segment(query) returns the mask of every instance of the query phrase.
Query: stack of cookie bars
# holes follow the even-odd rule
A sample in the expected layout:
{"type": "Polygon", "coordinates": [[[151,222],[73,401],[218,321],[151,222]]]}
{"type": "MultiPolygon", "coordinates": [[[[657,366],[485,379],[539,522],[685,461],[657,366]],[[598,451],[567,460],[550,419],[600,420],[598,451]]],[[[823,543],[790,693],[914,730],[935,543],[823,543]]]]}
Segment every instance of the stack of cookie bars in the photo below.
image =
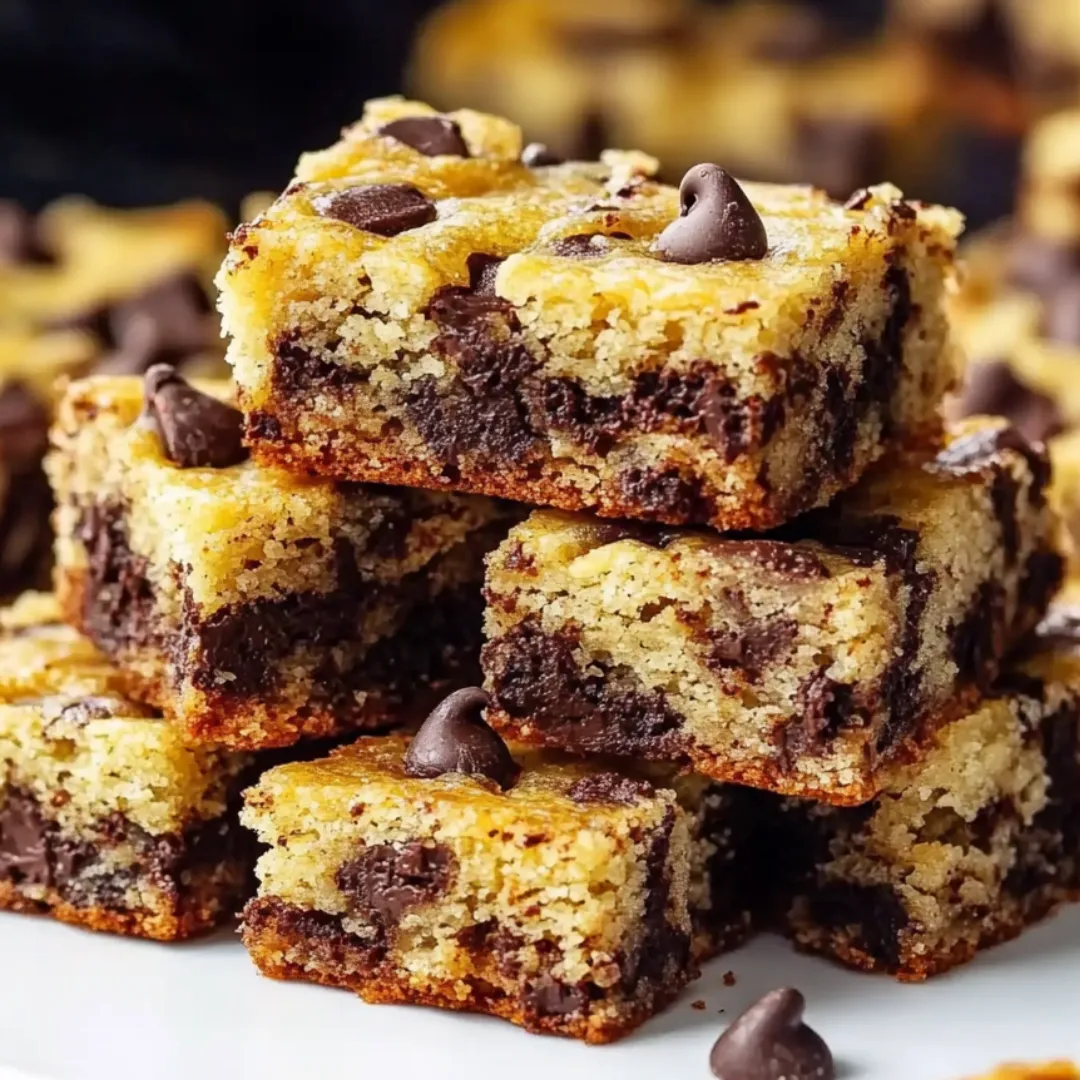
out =
{"type": "Polygon", "coordinates": [[[332,149],[302,157],[295,181],[269,209],[236,231],[218,281],[236,385],[190,382],[165,365],[139,379],[98,377],[73,384],[61,404],[48,471],[58,500],[56,598],[28,597],[8,613],[0,749],[8,763],[0,858],[0,902],[164,937],[208,926],[239,899],[251,858],[237,822],[238,791],[257,776],[239,816],[263,843],[243,941],[265,974],[351,988],[370,1001],[422,1003],[495,1014],[531,1029],[605,1042],[622,1036],[673,999],[708,957],[770,927],[848,964],[917,980],[965,961],[1080,891],[1080,624],[1049,606],[1063,574],[1046,454],[1001,421],[977,417],[946,430],[939,416],[957,366],[946,310],[960,217],[880,185],[840,203],[811,188],[738,184],[718,166],[694,167],[677,190],[654,181],[658,163],[642,154],[606,151],[599,163],[561,162],[504,119],[378,100],[332,149]],[[350,740],[325,755],[320,739],[350,740]]]}

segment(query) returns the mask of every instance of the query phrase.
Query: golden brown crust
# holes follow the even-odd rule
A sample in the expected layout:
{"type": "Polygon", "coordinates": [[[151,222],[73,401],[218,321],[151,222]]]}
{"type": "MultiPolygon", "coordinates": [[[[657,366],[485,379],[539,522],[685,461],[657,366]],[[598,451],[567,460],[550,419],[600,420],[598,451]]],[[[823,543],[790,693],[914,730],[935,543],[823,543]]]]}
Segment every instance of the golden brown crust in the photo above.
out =
{"type": "Polygon", "coordinates": [[[304,936],[279,923],[272,904],[254,900],[245,913],[242,940],[263,975],[280,980],[311,982],[330,987],[353,990],[368,1004],[413,1004],[489,1015],[501,1018],[537,1034],[554,1034],[579,1039],[598,1046],[623,1038],[672,1001],[682,989],[684,982],[660,990],[648,1000],[626,1003],[618,1023],[600,1022],[594,1017],[571,1015],[540,1017],[526,1008],[520,997],[511,997],[489,985],[469,982],[465,998],[461,981],[430,982],[424,989],[409,984],[408,976],[383,963],[363,972],[342,957],[333,968],[326,965],[315,948],[311,948],[304,936]],[[252,910],[258,910],[257,919],[249,917],[252,910]]]}
{"type": "Polygon", "coordinates": [[[225,911],[217,898],[194,896],[179,909],[175,906],[159,910],[143,909],[126,911],[98,906],[77,906],[63,900],[56,889],[48,889],[43,899],[33,900],[21,894],[13,883],[0,881],[0,909],[22,914],[46,915],[59,921],[93,931],[166,942],[182,940],[208,932],[216,927],[232,914],[231,909],[225,911]]]}

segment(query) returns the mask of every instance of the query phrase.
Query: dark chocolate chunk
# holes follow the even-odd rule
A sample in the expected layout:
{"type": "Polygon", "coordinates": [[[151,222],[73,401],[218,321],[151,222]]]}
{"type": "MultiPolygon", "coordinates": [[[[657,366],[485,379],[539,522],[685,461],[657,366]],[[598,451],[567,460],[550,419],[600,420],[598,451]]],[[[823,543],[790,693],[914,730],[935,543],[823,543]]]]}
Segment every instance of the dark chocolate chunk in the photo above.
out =
{"type": "Polygon", "coordinates": [[[539,1017],[562,1016],[569,1015],[583,1010],[588,1003],[588,997],[582,989],[562,982],[550,975],[542,975],[536,983],[526,991],[524,1001],[529,1010],[539,1017]]]}
{"type": "Polygon", "coordinates": [[[33,886],[52,886],[52,877],[48,849],[49,827],[36,800],[28,794],[9,787],[4,801],[0,808],[0,879],[33,886]]]}
{"type": "Polygon", "coordinates": [[[411,777],[430,778],[452,773],[483,777],[493,781],[505,791],[514,785],[520,772],[503,740],[481,717],[480,712],[491,704],[491,698],[480,688],[464,688],[451,694],[433,710],[419,730],[410,745],[405,758],[405,773],[411,777]]]}
{"type": "Polygon", "coordinates": [[[505,261],[502,257],[481,253],[471,253],[466,260],[466,264],[469,275],[469,287],[475,293],[485,296],[496,296],[495,283],[499,267],[505,261]]]}
{"type": "Polygon", "coordinates": [[[657,248],[667,260],[689,265],[713,261],[738,261],[764,258],[768,250],[768,241],[762,220],[737,181],[723,169],[713,164],[698,164],[686,173],[680,186],[680,216],[658,237],[657,248]]]}
{"type": "Polygon", "coordinates": [[[886,133],[879,121],[866,117],[817,117],[803,116],[798,119],[795,132],[798,179],[820,188],[835,198],[844,198],[860,185],[882,179],[885,172],[886,133]]]}
{"type": "Polygon", "coordinates": [[[455,156],[465,158],[470,156],[469,151],[457,122],[441,116],[416,116],[401,118],[386,124],[378,129],[378,133],[401,142],[426,156],[455,156]]]}
{"type": "Polygon", "coordinates": [[[570,799],[579,803],[615,803],[629,805],[653,795],[655,790],[648,781],[624,776],[618,773],[610,771],[590,774],[579,779],[570,788],[567,793],[570,799]]]}
{"type": "Polygon", "coordinates": [[[34,217],[14,201],[0,199],[0,266],[30,263],[46,263],[52,261],[51,253],[43,246],[34,217]]]}
{"type": "Polygon", "coordinates": [[[157,429],[167,458],[181,468],[202,467],[223,468],[238,464],[246,459],[247,452],[242,443],[243,417],[239,410],[195,389],[168,364],[155,365],[147,372],[144,382],[144,414],[157,429]]]}
{"type": "Polygon", "coordinates": [[[1057,344],[1080,349],[1080,276],[1074,276],[1064,282],[1052,291],[1047,300],[1047,306],[1043,317],[1042,330],[1046,338],[1057,344]]]}
{"type": "Polygon", "coordinates": [[[346,189],[334,194],[315,198],[311,204],[321,216],[339,220],[356,228],[385,237],[392,237],[435,221],[437,214],[435,205],[414,186],[406,184],[364,185],[346,189]]]}
{"type": "Polygon", "coordinates": [[[521,153],[521,163],[532,168],[560,165],[565,161],[553,152],[543,143],[534,142],[527,145],[521,153]]]}
{"type": "Polygon", "coordinates": [[[611,250],[610,239],[629,240],[630,236],[622,231],[612,233],[590,233],[576,234],[556,239],[551,246],[551,252],[562,257],[583,259],[600,257],[611,250]]]}
{"type": "Polygon", "coordinates": [[[1064,417],[1053,399],[1021,382],[1006,362],[992,361],[972,365],[968,373],[964,389],[957,406],[957,415],[962,417],[976,415],[1000,415],[1006,417],[1025,438],[1034,442],[1042,442],[1065,429],[1064,417]]]}
{"type": "Polygon", "coordinates": [[[832,1080],[835,1074],[831,1052],[820,1036],[803,1022],[805,999],[799,991],[792,988],[783,988],[769,992],[737,1018],[717,1040],[710,1053],[710,1067],[718,1080],[832,1080]]]}
{"type": "Polygon", "coordinates": [[[198,279],[192,273],[177,273],[156,282],[139,294],[115,306],[108,314],[110,337],[118,343],[120,352],[148,353],[148,340],[153,340],[153,352],[159,362],[177,362],[184,357],[205,350],[213,344],[217,336],[217,321],[214,317],[209,297],[198,279]]]}
{"type": "Polygon", "coordinates": [[[407,909],[435,900],[448,887],[454,866],[453,853],[444,846],[413,841],[398,847],[386,844],[364,848],[359,855],[343,864],[335,874],[335,884],[361,910],[389,925],[395,925],[407,909]]]}
{"type": "Polygon", "coordinates": [[[48,442],[49,415],[45,406],[30,389],[21,382],[13,381],[6,384],[0,392],[0,455],[6,468],[13,473],[21,472],[44,455],[48,442]]]}

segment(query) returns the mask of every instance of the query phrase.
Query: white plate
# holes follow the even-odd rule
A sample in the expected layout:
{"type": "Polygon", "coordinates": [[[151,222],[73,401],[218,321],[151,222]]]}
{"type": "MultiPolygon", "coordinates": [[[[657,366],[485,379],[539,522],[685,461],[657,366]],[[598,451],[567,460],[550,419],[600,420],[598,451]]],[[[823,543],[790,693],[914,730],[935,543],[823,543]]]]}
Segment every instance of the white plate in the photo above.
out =
{"type": "Polygon", "coordinates": [[[840,1080],[958,1080],[1008,1059],[1080,1058],[1080,908],[1073,908],[1014,942],[989,952],[964,969],[920,986],[903,986],[888,979],[849,972],[818,959],[797,955],[781,940],[767,936],[714,962],[667,1013],[615,1047],[591,1048],[568,1041],[529,1035],[501,1021],[424,1009],[366,1005],[348,993],[260,979],[232,934],[175,947],[95,935],[36,918],[0,914],[0,1075],[72,1080],[396,1080],[708,1080],[707,1051],[725,1023],[763,992],[783,984],[798,986],[809,999],[808,1019],[829,1042],[838,1061],[840,1080]],[[735,973],[735,986],[723,983],[727,971],[735,973]]]}

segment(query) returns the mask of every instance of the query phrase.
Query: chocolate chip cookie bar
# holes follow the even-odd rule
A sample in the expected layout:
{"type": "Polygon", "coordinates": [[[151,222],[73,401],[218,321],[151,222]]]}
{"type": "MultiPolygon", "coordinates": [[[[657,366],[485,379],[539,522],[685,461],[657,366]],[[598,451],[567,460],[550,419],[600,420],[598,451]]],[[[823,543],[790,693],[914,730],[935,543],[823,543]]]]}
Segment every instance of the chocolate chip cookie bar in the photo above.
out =
{"type": "Polygon", "coordinates": [[[920,980],[968,961],[979,950],[1012,937],[1065,901],[1080,896],[1080,612],[1057,610],[1042,626],[1033,654],[1007,672],[993,695],[974,712],[941,729],[923,757],[891,769],[876,800],[860,808],[837,809],[790,799],[784,803],[784,823],[774,842],[794,871],[794,898],[786,915],[790,933],[799,944],[857,967],[889,972],[905,980],[920,980]]]}
{"type": "Polygon", "coordinates": [[[494,701],[491,723],[514,740],[576,752],[614,754],[685,763],[711,777],[837,803],[863,803],[877,793],[882,766],[917,732],[921,721],[988,683],[1005,651],[1038,622],[1061,578],[1062,559],[1052,546],[1053,516],[1046,503],[1047,459],[999,421],[982,420],[954,429],[944,450],[890,458],[833,505],[768,538],[732,538],[539,511],[513,530],[488,562],[484,669],[494,701]]]}
{"type": "Polygon", "coordinates": [[[335,483],[290,474],[251,462],[240,443],[241,414],[225,401],[231,390],[223,383],[189,384],[164,364],[140,379],[97,377],[73,385],[61,405],[49,470],[58,498],[57,588],[65,616],[125,671],[129,693],[164,710],[190,740],[247,749],[287,745],[297,740],[399,720],[440,686],[475,680],[480,628],[482,556],[497,540],[497,508],[490,500],[335,483]]]}
{"type": "Polygon", "coordinates": [[[243,819],[271,848],[259,861],[260,894],[245,907],[243,939],[263,974],[352,989],[371,1003],[407,1002],[496,1015],[536,1032],[566,1035],[597,1043],[619,1039],[663,1007],[697,974],[697,960],[745,937],[750,917],[731,837],[745,824],[727,816],[722,789],[698,777],[677,778],[670,790],[632,770],[615,770],[529,750],[514,755],[474,713],[486,702],[482,692],[464,689],[440,706],[415,737],[366,738],[317,762],[273,768],[247,794],[243,819]]]}
{"type": "Polygon", "coordinates": [[[237,230],[220,276],[221,303],[250,446],[257,460],[337,478],[476,492],[572,510],[669,523],[701,522],[723,529],[770,527],[823,502],[856,480],[892,441],[937,430],[939,398],[953,380],[952,347],[942,304],[961,220],[955,212],[908,202],[889,185],[863,191],[843,206],[808,188],[741,185],[716,165],[691,169],[679,190],[654,182],[655,162],[637,153],[610,153],[599,163],[548,164],[552,156],[534,145],[523,154],[519,129],[503,120],[470,112],[439,115],[420,104],[383,99],[331,149],[302,158],[296,181],[265,214],[237,230]]]}
{"type": "Polygon", "coordinates": [[[125,697],[119,672],[85,639],[63,624],[54,597],[28,593],[13,606],[0,612],[0,909],[43,914],[86,928],[168,941],[207,931],[230,916],[243,901],[249,887],[255,852],[236,818],[240,789],[250,756],[184,745],[179,731],[154,711],[125,697]]]}
{"type": "Polygon", "coordinates": [[[141,373],[157,360],[167,360],[194,370],[222,369],[223,349],[210,291],[211,278],[224,248],[224,218],[214,207],[196,202],[152,210],[111,211],[74,198],[55,203],[34,217],[14,203],[0,201],[0,596],[12,596],[26,587],[48,584],[52,542],[49,518],[53,502],[41,467],[58,378],[96,370],[141,373]]]}

